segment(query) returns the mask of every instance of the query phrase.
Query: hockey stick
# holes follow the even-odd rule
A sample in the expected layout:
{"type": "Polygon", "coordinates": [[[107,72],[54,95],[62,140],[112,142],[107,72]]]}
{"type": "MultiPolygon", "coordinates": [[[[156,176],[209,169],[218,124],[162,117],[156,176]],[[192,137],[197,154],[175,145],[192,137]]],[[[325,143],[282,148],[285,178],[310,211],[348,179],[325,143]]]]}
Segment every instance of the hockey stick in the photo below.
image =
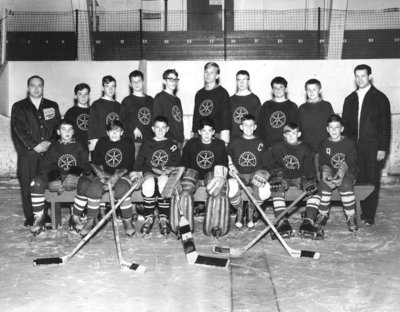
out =
{"type": "Polygon", "coordinates": [[[143,273],[146,271],[146,267],[139,264],[133,263],[129,263],[124,260],[122,255],[122,251],[120,241],[119,231],[118,228],[116,210],[114,200],[114,190],[113,192],[111,183],[108,183],[110,200],[111,206],[112,215],[112,219],[114,231],[114,235],[116,244],[119,263],[120,267],[126,267],[139,273],[143,273]]]}
{"type": "MultiPolygon", "coordinates": [[[[265,229],[260,232],[253,240],[244,247],[238,249],[226,247],[213,246],[213,252],[217,254],[229,254],[233,258],[240,257],[251,248],[267,233],[271,230],[271,227],[268,225],[265,229]]],[[[285,215],[290,214],[295,210],[299,208],[294,206],[305,197],[307,193],[303,192],[300,196],[293,201],[280,215],[273,220],[273,224],[275,227],[278,223],[285,215]]]]}
{"type": "MultiPolygon", "coordinates": [[[[80,242],[70,253],[62,257],[45,258],[41,258],[33,260],[33,264],[36,265],[63,264],[68,262],[85,244],[95,233],[107,220],[112,214],[112,208],[97,224],[80,242]]],[[[134,182],[132,186],[124,196],[119,200],[115,206],[115,208],[119,207],[126,198],[139,186],[140,182],[134,182]]]]}
{"type": "Polygon", "coordinates": [[[164,199],[168,199],[172,197],[174,193],[175,189],[178,185],[183,174],[185,170],[185,167],[181,166],[182,167],[175,167],[172,171],[168,178],[167,182],[162,192],[161,197],[164,199]]]}
{"type": "Polygon", "coordinates": [[[297,250],[290,247],[288,245],[284,240],[277,230],[273,224],[268,218],[267,216],[258,204],[256,200],[252,194],[246,187],[242,181],[237,175],[236,173],[233,173],[234,178],[236,179],[243,189],[247,195],[248,197],[253,203],[257,209],[269,226],[273,231],[283,246],[289,254],[290,256],[298,258],[303,257],[308,257],[316,259],[320,259],[320,253],[312,251],[302,250],[297,250]]]}
{"type": "Polygon", "coordinates": [[[197,253],[195,245],[189,222],[184,216],[180,204],[179,195],[177,191],[177,203],[180,216],[179,227],[179,231],[181,238],[184,251],[187,261],[190,264],[205,265],[217,267],[226,268],[229,266],[230,260],[225,258],[220,258],[200,255],[197,253]]]}

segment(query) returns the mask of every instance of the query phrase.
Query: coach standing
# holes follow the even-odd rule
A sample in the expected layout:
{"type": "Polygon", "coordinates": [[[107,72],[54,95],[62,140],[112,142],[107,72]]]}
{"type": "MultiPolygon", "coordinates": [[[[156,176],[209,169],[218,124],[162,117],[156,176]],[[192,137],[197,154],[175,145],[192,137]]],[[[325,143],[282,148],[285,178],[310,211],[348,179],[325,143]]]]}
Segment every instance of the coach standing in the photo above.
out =
{"type": "Polygon", "coordinates": [[[387,97],[382,92],[378,90],[371,84],[372,74],[371,66],[360,64],[354,70],[355,80],[358,88],[345,98],[343,109],[344,129],[345,133],[357,143],[358,151],[359,171],[357,181],[360,183],[370,183],[374,185],[375,189],[367,199],[361,203],[362,209],[362,213],[361,217],[366,225],[371,225],[375,223],[375,216],[377,208],[380,186],[381,170],[383,167],[389,151],[391,132],[391,116],[390,103],[387,97]]]}
{"type": "Polygon", "coordinates": [[[51,143],[56,137],[56,127],[61,118],[59,108],[57,103],[43,98],[44,79],[36,75],[31,77],[27,81],[27,97],[13,104],[11,115],[11,129],[13,139],[18,156],[17,173],[21,187],[22,201],[24,214],[26,219],[24,225],[29,226],[34,223],[30,193],[30,184],[34,176],[38,174],[41,159],[51,143]]]}

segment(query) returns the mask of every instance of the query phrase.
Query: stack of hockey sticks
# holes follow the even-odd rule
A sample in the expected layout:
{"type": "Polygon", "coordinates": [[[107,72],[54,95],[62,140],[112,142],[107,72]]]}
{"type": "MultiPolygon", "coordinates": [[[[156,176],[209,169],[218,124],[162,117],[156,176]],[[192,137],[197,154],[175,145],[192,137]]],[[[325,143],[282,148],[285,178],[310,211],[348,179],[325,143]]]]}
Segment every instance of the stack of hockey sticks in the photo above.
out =
{"type": "Polygon", "coordinates": [[[276,236],[279,240],[290,256],[298,258],[303,257],[309,257],[315,259],[320,259],[320,253],[312,251],[302,250],[297,250],[290,247],[288,245],[276,229],[275,225],[308,193],[304,192],[288,207],[275,219],[273,224],[269,219],[262,209],[258,204],[256,200],[253,196],[236,173],[233,173],[233,176],[238,182],[246,193],[248,197],[253,203],[268,225],[265,229],[261,232],[247,245],[243,248],[237,249],[226,247],[213,246],[213,253],[225,254],[229,254],[233,258],[242,256],[246,252],[260,240],[266,233],[272,229],[276,236]]]}
{"type": "MultiPolygon", "coordinates": [[[[111,192],[110,195],[111,209],[97,224],[80,242],[70,253],[64,256],[60,257],[46,258],[42,258],[33,260],[33,265],[63,264],[67,263],[86,243],[97,231],[107,220],[123,202],[141,183],[137,181],[134,181],[132,186],[122,198],[114,206],[111,192]]],[[[146,269],[145,267],[135,263],[129,264],[122,260],[122,256],[123,255],[119,254],[120,264],[122,266],[127,266],[131,269],[138,272],[143,273],[146,269]]],[[[117,247],[118,249],[119,241],[119,234],[118,237],[117,247]]],[[[115,238],[117,242],[117,234],[115,231],[115,238]]]]}

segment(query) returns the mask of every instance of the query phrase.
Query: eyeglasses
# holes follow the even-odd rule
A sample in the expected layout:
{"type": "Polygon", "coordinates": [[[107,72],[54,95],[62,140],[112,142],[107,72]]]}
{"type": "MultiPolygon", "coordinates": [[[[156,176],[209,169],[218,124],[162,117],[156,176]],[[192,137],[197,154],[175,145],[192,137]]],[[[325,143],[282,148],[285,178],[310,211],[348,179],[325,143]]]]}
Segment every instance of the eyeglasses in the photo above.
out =
{"type": "Polygon", "coordinates": [[[166,78],[166,80],[168,80],[170,82],[179,82],[180,79],[178,78],[166,78]]]}

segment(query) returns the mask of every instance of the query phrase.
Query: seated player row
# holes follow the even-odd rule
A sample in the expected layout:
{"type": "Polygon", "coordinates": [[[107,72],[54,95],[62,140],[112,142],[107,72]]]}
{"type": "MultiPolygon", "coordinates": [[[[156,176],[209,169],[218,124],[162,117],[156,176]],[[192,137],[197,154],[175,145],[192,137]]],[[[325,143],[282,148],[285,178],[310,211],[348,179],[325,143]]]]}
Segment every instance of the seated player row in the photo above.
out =
{"type": "MultiPolygon", "coordinates": [[[[84,236],[95,226],[102,196],[110,183],[115,190],[115,198],[120,199],[129,190],[135,181],[140,183],[144,200],[144,220],[140,231],[145,235],[151,232],[155,217],[154,210],[158,207],[160,233],[167,236],[171,231],[179,233],[178,220],[181,213],[187,218],[193,232],[193,196],[198,186],[205,186],[207,191],[206,211],[203,230],[205,235],[222,236],[229,232],[229,203],[237,210],[236,227],[242,228],[244,211],[240,188],[236,179],[241,179],[251,187],[258,204],[272,196],[276,217],[285,209],[284,194],[290,184],[307,191],[306,215],[299,231],[315,238],[323,238],[323,228],[328,218],[331,190],[338,186],[344,205],[350,231],[358,230],[354,215],[355,200],[353,186],[356,157],[354,143],[341,135],[343,128],[340,116],[333,115],[329,118],[327,129],[330,136],[321,146],[320,168],[323,173],[319,194],[317,188],[318,180],[313,161],[314,155],[310,146],[298,140],[301,133],[299,127],[292,122],[283,128],[283,140],[276,141],[271,149],[264,148],[264,143],[253,134],[257,127],[254,115],[244,115],[240,127],[243,136],[234,138],[226,149],[224,141],[214,137],[215,127],[212,119],[205,117],[199,120],[199,137],[188,141],[181,154],[176,142],[167,138],[169,127],[167,118],[159,116],[154,119],[153,126],[154,137],[144,142],[135,161],[135,147],[130,138],[123,137],[124,127],[120,121],[113,120],[107,124],[106,135],[98,140],[89,165],[87,150],[73,138],[74,131],[71,122],[64,119],[59,123],[57,132],[61,138],[51,145],[47,152],[40,175],[36,176],[31,183],[31,194],[35,220],[30,231],[36,235],[45,229],[44,208],[45,202],[44,191],[47,186],[54,191],[77,190],[72,213],[69,222],[71,227],[84,236]],[[186,168],[177,194],[172,199],[163,199],[159,196],[165,186],[172,167],[182,166],[186,168]],[[87,218],[81,217],[86,207],[87,218]],[[228,180],[228,167],[231,176],[228,180]]],[[[129,196],[120,206],[126,235],[131,236],[136,232],[132,214],[132,204],[129,196]]],[[[292,229],[286,216],[278,225],[278,231],[286,237],[290,237],[292,229]]],[[[254,227],[253,219],[254,203],[249,202],[247,227],[254,227]]]]}

